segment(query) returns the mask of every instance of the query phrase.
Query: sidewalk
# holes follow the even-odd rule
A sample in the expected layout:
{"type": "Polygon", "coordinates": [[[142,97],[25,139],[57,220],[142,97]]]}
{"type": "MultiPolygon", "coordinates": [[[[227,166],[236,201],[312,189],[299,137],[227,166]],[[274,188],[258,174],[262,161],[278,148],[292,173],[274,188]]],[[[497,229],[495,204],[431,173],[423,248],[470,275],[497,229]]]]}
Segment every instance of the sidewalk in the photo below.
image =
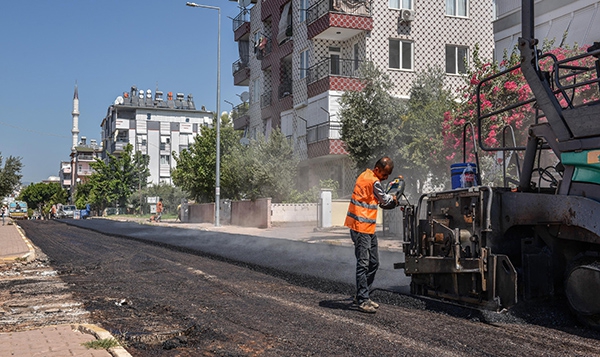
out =
{"type": "MultiPolygon", "coordinates": [[[[189,229],[193,229],[254,236],[266,238],[273,238],[294,240],[309,243],[321,243],[346,246],[353,246],[348,227],[342,227],[317,228],[315,224],[310,222],[276,223],[270,228],[265,228],[245,227],[229,225],[222,225],[218,227],[211,223],[184,223],[173,220],[165,220],[158,223],[148,221],[147,219],[115,216],[103,217],[103,219],[136,222],[143,224],[189,229]]],[[[377,231],[379,250],[402,251],[402,239],[398,237],[385,236],[382,231],[382,227],[378,224],[377,231]]]]}
{"type": "MultiPolygon", "coordinates": [[[[75,325],[64,325],[46,326],[32,330],[4,333],[0,333],[0,356],[24,356],[31,357],[36,356],[55,357],[76,356],[105,357],[125,357],[130,355],[123,347],[111,348],[110,352],[104,349],[89,349],[81,344],[98,339],[113,338],[108,332],[94,325],[77,324],[75,325]]],[[[12,264],[20,262],[27,262],[35,260],[35,250],[32,244],[25,236],[17,224],[9,223],[10,219],[5,219],[5,226],[0,225],[0,264],[12,264]]],[[[4,307],[0,305],[0,312],[4,307]]]]}

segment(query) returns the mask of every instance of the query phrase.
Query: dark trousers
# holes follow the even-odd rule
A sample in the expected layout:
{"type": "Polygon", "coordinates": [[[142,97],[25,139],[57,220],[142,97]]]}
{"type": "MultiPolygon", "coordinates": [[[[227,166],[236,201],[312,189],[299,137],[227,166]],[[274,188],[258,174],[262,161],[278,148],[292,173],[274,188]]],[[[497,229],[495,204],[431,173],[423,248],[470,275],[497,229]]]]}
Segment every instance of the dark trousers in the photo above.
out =
{"type": "Polygon", "coordinates": [[[369,234],[361,233],[350,229],[350,234],[355,247],[355,255],[357,260],[356,269],[356,281],[357,291],[356,296],[359,304],[369,299],[369,295],[376,272],[379,266],[378,245],[376,234],[369,234]]]}

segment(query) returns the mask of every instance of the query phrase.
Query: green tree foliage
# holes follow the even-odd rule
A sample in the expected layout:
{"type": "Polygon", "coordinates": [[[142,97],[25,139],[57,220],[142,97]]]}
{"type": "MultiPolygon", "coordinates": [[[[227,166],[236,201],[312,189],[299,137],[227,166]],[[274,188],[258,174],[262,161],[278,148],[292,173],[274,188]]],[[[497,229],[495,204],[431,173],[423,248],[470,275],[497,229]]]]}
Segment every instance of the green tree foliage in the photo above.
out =
{"type": "Polygon", "coordinates": [[[390,94],[393,85],[388,76],[380,71],[372,62],[366,62],[361,68],[363,89],[359,91],[348,91],[343,94],[340,100],[340,109],[339,113],[342,125],[341,138],[345,142],[347,151],[359,170],[372,167],[377,159],[385,155],[393,156],[398,149],[400,134],[402,107],[399,100],[390,94]]]}
{"type": "MultiPolygon", "coordinates": [[[[194,142],[178,154],[174,151],[172,154],[177,164],[176,168],[172,170],[171,175],[174,184],[190,194],[190,198],[198,202],[214,202],[215,194],[216,144],[216,127],[203,127],[200,134],[196,136],[194,142]]],[[[228,167],[226,159],[235,148],[240,146],[241,133],[235,131],[228,117],[221,119],[220,142],[221,164],[220,170],[221,190],[221,198],[234,198],[237,194],[228,183],[237,180],[232,176],[236,169],[228,167]]]]}
{"type": "Polygon", "coordinates": [[[253,199],[261,197],[271,197],[273,202],[283,202],[289,200],[295,193],[295,181],[297,174],[298,159],[294,155],[292,146],[287,139],[279,129],[273,129],[267,141],[262,137],[251,141],[247,147],[238,146],[227,158],[227,166],[232,181],[226,182],[237,195],[229,197],[238,199],[242,198],[253,199]]]}
{"type": "Polygon", "coordinates": [[[107,163],[97,158],[91,165],[95,172],[90,177],[89,183],[91,187],[88,198],[89,203],[93,204],[102,208],[112,205],[117,204],[121,207],[125,207],[128,199],[131,194],[142,185],[146,185],[148,175],[148,158],[138,153],[132,155],[133,146],[129,143],[120,155],[116,156],[109,154],[107,163]]]}
{"type": "Polygon", "coordinates": [[[21,172],[22,166],[21,157],[16,157],[10,156],[4,161],[0,152],[0,197],[4,197],[9,195],[11,193],[20,185],[20,181],[22,177],[21,172]]]}
{"type": "Polygon", "coordinates": [[[430,68],[418,74],[412,85],[410,92],[410,98],[406,104],[400,136],[399,159],[397,163],[398,172],[409,178],[408,183],[417,192],[422,192],[424,183],[430,181],[434,186],[448,181],[448,173],[446,155],[443,151],[444,139],[442,135],[442,124],[445,113],[453,108],[454,101],[450,91],[444,88],[445,73],[439,68],[430,68]],[[418,182],[419,186],[413,187],[418,182]]]}
{"type": "Polygon", "coordinates": [[[19,200],[25,201],[30,208],[37,208],[37,210],[44,213],[48,213],[52,205],[57,204],[67,204],[68,195],[67,191],[61,187],[59,183],[51,182],[53,183],[37,183],[29,185],[22,190],[19,196],[19,200]]]}

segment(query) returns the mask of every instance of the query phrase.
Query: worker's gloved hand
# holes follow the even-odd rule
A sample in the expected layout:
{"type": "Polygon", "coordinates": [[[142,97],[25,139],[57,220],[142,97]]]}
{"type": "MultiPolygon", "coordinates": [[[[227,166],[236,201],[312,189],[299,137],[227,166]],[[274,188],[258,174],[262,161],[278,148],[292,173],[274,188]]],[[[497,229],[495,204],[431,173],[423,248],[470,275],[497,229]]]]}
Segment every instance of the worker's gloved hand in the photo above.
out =
{"type": "Polygon", "coordinates": [[[379,207],[383,209],[391,209],[396,208],[399,204],[397,197],[395,195],[391,195],[393,196],[393,200],[389,203],[386,205],[380,204],[379,207]]]}

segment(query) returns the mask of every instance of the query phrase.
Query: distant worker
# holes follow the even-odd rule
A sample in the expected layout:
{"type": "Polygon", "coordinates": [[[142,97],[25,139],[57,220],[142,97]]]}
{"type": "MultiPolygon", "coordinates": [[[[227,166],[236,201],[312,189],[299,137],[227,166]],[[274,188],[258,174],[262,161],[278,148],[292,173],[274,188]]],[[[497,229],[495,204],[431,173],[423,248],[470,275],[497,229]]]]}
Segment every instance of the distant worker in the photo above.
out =
{"type": "Polygon", "coordinates": [[[163,199],[161,197],[158,202],[156,208],[157,216],[155,217],[155,221],[158,222],[160,221],[162,215],[163,209],[163,202],[162,204],[163,199]]]}
{"type": "Polygon", "coordinates": [[[2,217],[2,224],[4,227],[5,223],[5,217],[7,213],[7,210],[5,205],[3,205],[0,211],[0,213],[2,217]]]}
{"type": "Polygon", "coordinates": [[[350,235],[355,247],[356,265],[356,292],[354,303],[358,305],[358,309],[362,312],[373,313],[379,308],[379,304],[371,300],[369,295],[379,265],[378,244],[376,233],[375,235],[378,206],[388,209],[395,208],[399,204],[396,196],[385,193],[380,181],[387,179],[394,169],[394,164],[390,157],[383,157],[377,161],[373,170],[367,169],[357,177],[344,225],[350,228],[350,235]]]}
{"type": "Polygon", "coordinates": [[[52,205],[51,210],[51,219],[55,219],[56,217],[57,210],[56,205],[52,205]]]}

